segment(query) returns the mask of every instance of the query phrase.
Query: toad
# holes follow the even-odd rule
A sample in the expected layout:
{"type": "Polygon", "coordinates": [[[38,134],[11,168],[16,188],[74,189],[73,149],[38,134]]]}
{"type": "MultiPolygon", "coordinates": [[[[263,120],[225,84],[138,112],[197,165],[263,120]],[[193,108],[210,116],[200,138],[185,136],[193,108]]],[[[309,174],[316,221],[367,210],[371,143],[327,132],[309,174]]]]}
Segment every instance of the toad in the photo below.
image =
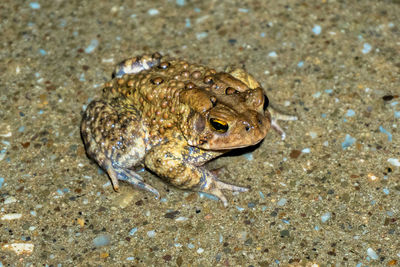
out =
{"type": "Polygon", "coordinates": [[[133,168],[143,165],[168,183],[182,189],[204,192],[216,196],[227,206],[228,202],[222,190],[245,192],[247,188],[229,184],[219,180],[215,173],[205,168],[204,164],[230,150],[254,145],[263,140],[271,126],[284,137],[284,133],[277,123],[276,119],[292,120],[297,118],[289,116],[272,117],[268,108],[268,99],[260,85],[252,76],[242,69],[236,69],[229,72],[218,72],[211,68],[177,59],[161,56],[158,52],[151,55],[143,55],[125,60],[116,66],[112,80],[105,83],[101,98],[90,103],[84,113],[81,125],[81,134],[88,156],[96,161],[107,173],[111,180],[114,190],[119,191],[119,181],[125,181],[137,187],[152,192],[159,198],[159,192],[145,181],[133,168]]]}

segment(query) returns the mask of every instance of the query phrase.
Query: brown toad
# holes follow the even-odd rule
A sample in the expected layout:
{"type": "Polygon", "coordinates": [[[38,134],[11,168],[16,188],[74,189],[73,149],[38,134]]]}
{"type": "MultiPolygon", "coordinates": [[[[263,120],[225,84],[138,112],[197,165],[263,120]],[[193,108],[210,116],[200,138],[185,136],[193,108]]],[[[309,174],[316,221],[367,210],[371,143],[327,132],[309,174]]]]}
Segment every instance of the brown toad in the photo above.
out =
{"type": "Polygon", "coordinates": [[[84,113],[81,128],[81,133],[88,155],[96,161],[108,174],[116,191],[119,187],[118,180],[122,180],[159,195],[158,191],[146,183],[132,168],[142,164],[169,183],[179,188],[204,192],[217,196],[227,207],[227,201],[221,190],[245,192],[247,188],[231,185],[218,180],[215,174],[202,166],[208,161],[232,149],[254,145],[261,141],[266,135],[271,125],[283,134],[285,134],[273,120],[267,108],[268,100],[258,82],[243,70],[238,69],[229,73],[216,71],[207,67],[161,56],[156,53],[125,60],[118,64],[113,74],[114,79],[104,85],[102,99],[91,102],[84,113]]]}

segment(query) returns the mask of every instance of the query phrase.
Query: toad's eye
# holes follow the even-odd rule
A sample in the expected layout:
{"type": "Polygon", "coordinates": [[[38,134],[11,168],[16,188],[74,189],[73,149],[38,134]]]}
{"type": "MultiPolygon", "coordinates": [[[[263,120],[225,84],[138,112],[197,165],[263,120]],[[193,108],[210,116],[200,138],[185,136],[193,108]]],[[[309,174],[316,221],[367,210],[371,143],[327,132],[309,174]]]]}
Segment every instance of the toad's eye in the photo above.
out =
{"type": "Polygon", "coordinates": [[[218,132],[220,133],[224,133],[227,132],[228,128],[229,128],[228,124],[224,121],[218,119],[212,118],[210,119],[210,123],[213,129],[218,132]]]}
{"type": "Polygon", "coordinates": [[[267,96],[264,94],[264,102],[263,109],[264,111],[268,108],[269,104],[269,100],[267,96]]]}

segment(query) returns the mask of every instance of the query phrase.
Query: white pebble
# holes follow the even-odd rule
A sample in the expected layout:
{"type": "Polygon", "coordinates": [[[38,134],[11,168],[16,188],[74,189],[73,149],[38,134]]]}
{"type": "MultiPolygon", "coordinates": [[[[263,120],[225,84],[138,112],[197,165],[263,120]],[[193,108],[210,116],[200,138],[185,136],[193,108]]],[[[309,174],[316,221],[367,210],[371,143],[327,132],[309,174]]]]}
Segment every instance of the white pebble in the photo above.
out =
{"type": "Polygon", "coordinates": [[[14,213],[10,214],[6,214],[1,217],[1,220],[11,220],[20,219],[22,216],[22,214],[14,213]]]}
{"type": "Polygon", "coordinates": [[[368,248],[367,251],[368,256],[372,258],[371,259],[375,260],[379,258],[378,254],[371,248],[368,248]]]}
{"type": "Polygon", "coordinates": [[[400,163],[399,159],[393,158],[389,158],[388,161],[389,163],[397,167],[400,167],[400,163]]]}

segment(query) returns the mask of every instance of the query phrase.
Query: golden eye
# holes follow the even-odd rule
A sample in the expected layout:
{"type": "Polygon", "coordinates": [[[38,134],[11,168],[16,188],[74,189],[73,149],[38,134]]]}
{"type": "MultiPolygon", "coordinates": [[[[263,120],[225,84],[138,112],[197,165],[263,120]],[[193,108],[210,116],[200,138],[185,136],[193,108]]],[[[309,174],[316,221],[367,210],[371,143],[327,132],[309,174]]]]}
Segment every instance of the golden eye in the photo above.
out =
{"type": "Polygon", "coordinates": [[[224,133],[227,132],[228,128],[229,128],[228,124],[224,121],[217,119],[211,118],[210,121],[210,123],[213,129],[218,132],[220,133],[224,133]]]}

